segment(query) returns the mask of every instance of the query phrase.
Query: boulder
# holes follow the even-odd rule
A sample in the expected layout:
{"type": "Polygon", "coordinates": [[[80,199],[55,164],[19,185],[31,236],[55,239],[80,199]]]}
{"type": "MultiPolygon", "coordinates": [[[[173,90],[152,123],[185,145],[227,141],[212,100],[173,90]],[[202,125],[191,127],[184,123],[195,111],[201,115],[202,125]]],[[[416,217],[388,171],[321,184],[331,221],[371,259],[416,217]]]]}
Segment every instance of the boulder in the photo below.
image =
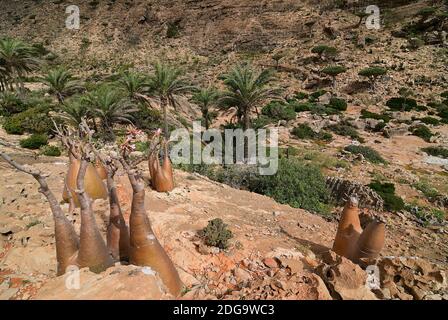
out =
{"type": "Polygon", "coordinates": [[[345,300],[377,300],[377,298],[373,292],[366,286],[367,276],[366,272],[359,266],[344,257],[338,255],[330,251],[323,257],[324,263],[319,266],[316,271],[323,280],[329,289],[333,298],[345,300]]]}
{"type": "Polygon", "coordinates": [[[387,290],[393,300],[393,298],[412,300],[427,300],[431,299],[432,295],[445,293],[448,291],[446,271],[435,265],[421,258],[393,257],[384,257],[378,262],[378,266],[380,274],[382,291],[387,290]]]}
{"type": "Polygon", "coordinates": [[[14,270],[18,270],[22,273],[27,274],[36,273],[50,275],[55,275],[57,263],[56,260],[56,254],[53,246],[37,247],[28,246],[26,247],[13,247],[6,256],[3,262],[4,267],[14,270]]]}
{"type": "Polygon", "coordinates": [[[86,268],[79,270],[79,284],[76,280],[76,273],[63,275],[49,281],[42,287],[34,298],[37,300],[50,300],[54,299],[65,300],[152,300],[169,299],[174,298],[167,293],[164,286],[157,274],[148,267],[143,267],[117,265],[100,274],[96,274],[91,272],[86,268]]]}

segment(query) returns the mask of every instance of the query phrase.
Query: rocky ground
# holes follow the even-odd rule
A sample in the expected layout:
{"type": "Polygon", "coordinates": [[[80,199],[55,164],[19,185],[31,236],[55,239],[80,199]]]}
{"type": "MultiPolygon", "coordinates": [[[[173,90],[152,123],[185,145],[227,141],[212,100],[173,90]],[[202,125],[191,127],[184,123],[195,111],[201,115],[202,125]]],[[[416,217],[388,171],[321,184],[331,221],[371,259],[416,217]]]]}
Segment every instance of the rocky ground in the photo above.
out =
{"type": "MultiPolygon", "coordinates": [[[[175,171],[177,189],[167,193],[157,193],[147,188],[147,210],[157,236],[172,259],[187,287],[184,298],[244,299],[329,299],[333,298],[354,299],[372,298],[427,299],[447,298],[445,274],[448,250],[446,226],[427,228],[421,227],[409,216],[402,214],[382,213],[387,221],[386,245],[380,263],[383,288],[375,294],[366,288],[367,273],[358,266],[330,252],[337,225],[337,212],[334,219],[325,219],[302,210],[279,204],[267,197],[231,188],[196,174],[175,171]],[[212,218],[222,218],[234,235],[228,250],[206,246],[197,234],[212,218]]],[[[119,298],[124,299],[169,298],[154,276],[141,268],[132,266],[117,266],[97,276],[86,270],[81,271],[81,290],[66,290],[64,277],[55,278],[56,265],[52,216],[46,201],[37,191],[36,183],[31,177],[13,170],[5,162],[0,162],[1,169],[0,186],[1,202],[0,229],[2,250],[0,254],[0,299],[48,299],[52,298],[83,299],[119,298]],[[130,289],[142,280],[149,285],[143,292],[130,289]],[[100,289],[110,286],[120,288],[115,292],[100,289]]],[[[63,179],[67,169],[67,158],[36,158],[28,152],[13,148],[9,152],[18,161],[32,165],[45,172],[51,172],[49,183],[52,190],[61,198],[63,179]]],[[[130,212],[130,186],[125,176],[120,174],[118,178],[119,193],[126,219],[130,212]]],[[[106,229],[108,203],[98,199],[95,203],[95,215],[103,233],[106,229]]],[[[79,215],[72,218],[79,229],[79,215]]]]}

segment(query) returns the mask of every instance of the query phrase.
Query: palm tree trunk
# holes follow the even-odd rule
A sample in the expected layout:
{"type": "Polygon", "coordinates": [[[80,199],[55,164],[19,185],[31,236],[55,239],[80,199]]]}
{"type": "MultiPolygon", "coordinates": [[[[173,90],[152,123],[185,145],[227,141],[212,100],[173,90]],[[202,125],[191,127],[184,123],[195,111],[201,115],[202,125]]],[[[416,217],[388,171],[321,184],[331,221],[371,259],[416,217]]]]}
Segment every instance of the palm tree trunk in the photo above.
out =
{"type": "Polygon", "coordinates": [[[64,101],[64,99],[61,93],[57,93],[57,98],[60,105],[62,105],[64,101]]]}
{"type": "Polygon", "coordinates": [[[208,110],[209,109],[205,108],[203,110],[203,116],[205,123],[205,127],[207,131],[209,128],[209,119],[208,110]]]}
{"type": "Polygon", "coordinates": [[[98,128],[95,117],[92,117],[93,124],[94,130],[97,134],[98,132],[98,128]]]}
{"type": "Polygon", "coordinates": [[[161,97],[161,107],[163,111],[164,123],[164,134],[166,139],[169,139],[168,121],[167,116],[167,101],[165,97],[161,97]]]}
{"type": "MultiPolygon", "coordinates": [[[[244,112],[243,126],[243,130],[245,131],[249,129],[250,129],[251,124],[249,112],[251,110],[247,107],[246,107],[243,112],[244,112]]],[[[244,146],[244,158],[245,160],[248,159],[249,155],[248,154],[248,143],[246,143],[245,139],[243,140],[244,146]]]]}

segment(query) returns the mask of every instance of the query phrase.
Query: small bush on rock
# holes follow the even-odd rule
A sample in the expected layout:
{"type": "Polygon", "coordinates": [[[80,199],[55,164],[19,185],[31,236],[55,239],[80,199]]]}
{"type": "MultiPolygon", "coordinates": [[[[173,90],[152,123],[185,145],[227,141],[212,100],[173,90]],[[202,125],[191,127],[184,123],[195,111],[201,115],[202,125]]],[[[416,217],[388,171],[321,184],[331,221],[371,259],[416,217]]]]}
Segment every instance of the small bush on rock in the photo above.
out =
{"type": "Polygon", "coordinates": [[[345,149],[347,151],[354,154],[360,154],[368,161],[375,164],[384,163],[386,163],[386,160],[375,150],[369,147],[365,146],[348,145],[345,149]]]}
{"type": "Polygon", "coordinates": [[[300,139],[320,140],[325,141],[330,141],[332,140],[332,136],[330,133],[322,131],[320,132],[315,132],[309,125],[305,124],[300,124],[292,130],[292,134],[296,137],[300,139]]]}
{"type": "Polygon", "coordinates": [[[327,91],[325,90],[319,90],[314,92],[309,95],[309,102],[311,102],[313,103],[318,101],[320,97],[327,93],[327,91]]]}
{"type": "Polygon", "coordinates": [[[440,146],[438,147],[431,147],[423,148],[422,151],[432,156],[439,157],[443,158],[448,159],[448,148],[445,148],[440,146]]]}
{"type": "Polygon", "coordinates": [[[388,123],[391,119],[392,118],[388,115],[384,113],[382,114],[374,113],[364,109],[362,110],[361,111],[361,118],[365,119],[369,119],[382,120],[386,123],[388,123]]]}
{"type": "Polygon", "coordinates": [[[394,184],[390,183],[382,183],[378,181],[374,181],[368,185],[368,186],[379,194],[384,201],[384,207],[386,210],[395,212],[403,210],[405,207],[404,201],[400,197],[395,194],[395,188],[394,184]]]}
{"type": "Polygon", "coordinates": [[[278,121],[279,120],[285,120],[287,121],[292,120],[296,118],[296,114],[294,109],[292,106],[279,102],[272,102],[262,108],[262,114],[278,121]]]}
{"type": "Polygon", "coordinates": [[[315,106],[311,103],[290,103],[290,105],[294,108],[295,112],[299,113],[302,112],[309,111],[315,106]]]}
{"type": "Polygon", "coordinates": [[[3,120],[3,127],[8,134],[18,135],[22,135],[25,131],[24,127],[22,126],[22,122],[18,119],[13,117],[9,117],[3,120]]]}
{"type": "Polygon", "coordinates": [[[346,111],[347,109],[347,103],[344,99],[336,98],[334,98],[334,97],[330,99],[330,102],[328,106],[329,107],[336,110],[341,111],[346,111]]]}
{"type": "Polygon", "coordinates": [[[337,49],[333,47],[325,45],[319,45],[313,48],[312,48],[311,52],[317,54],[321,58],[325,57],[330,58],[336,56],[337,52],[337,49]]]}
{"type": "Polygon", "coordinates": [[[348,124],[342,122],[340,123],[328,126],[327,129],[328,129],[337,134],[343,136],[347,136],[360,142],[364,142],[364,139],[360,136],[358,131],[353,127],[348,124]]]}
{"type": "Polygon", "coordinates": [[[0,95],[0,116],[5,116],[7,117],[25,111],[27,108],[27,104],[18,97],[15,93],[6,92],[0,95]]]}
{"type": "Polygon", "coordinates": [[[421,138],[427,142],[430,142],[432,136],[434,135],[428,127],[424,125],[418,125],[410,128],[409,130],[412,134],[421,138]]]}
{"type": "Polygon", "coordinates": [[[48,156],[56,157],[61,156],[61,151],[57,146],[45,145],[41,147],[40,150],[43,155],[48,156]]]}
{"type": "Polygon", "coordinates": [[[417,104],[416,100],[410,98],[398,97],[397,97],[389,99],[386,103],[386,104],[391,110],[398,111],[410,111],[414,109],[417,109],[417,104]]]}
{"type": "Polygon", "coordinates": [[[38,149],[48,143],[48,138],[46,135],[38,134],[34,134],[27,138],[20,141],[20,146],[24,148],[31,149],[38,149]]]}
{"type": "Polygon", "coordinates": [[[217,247],[225,250],[228,246],[228,240],[232,238],[233,236],[232,232],[228,229],[228,225],[224,223],[222,219],[217,218],[209,221],[207,226],[199,232],[199,235],[204,238],[205,243],[209,246],[217,247]]]}
{"type": "Polygon", "coordinates": [[[299,208],[323,214],[327,214],[328,210],[329,192],[326,186],[325,179],[317,166],[310,165],[296,159],[287,159],[283,158],[279,160],[278,172],[274,175],[262,176],[257,176],[251,183],[250,190],[262,194],[272,197],[277,201],[284,204],[288,204],[293,207],[299,208]]]}

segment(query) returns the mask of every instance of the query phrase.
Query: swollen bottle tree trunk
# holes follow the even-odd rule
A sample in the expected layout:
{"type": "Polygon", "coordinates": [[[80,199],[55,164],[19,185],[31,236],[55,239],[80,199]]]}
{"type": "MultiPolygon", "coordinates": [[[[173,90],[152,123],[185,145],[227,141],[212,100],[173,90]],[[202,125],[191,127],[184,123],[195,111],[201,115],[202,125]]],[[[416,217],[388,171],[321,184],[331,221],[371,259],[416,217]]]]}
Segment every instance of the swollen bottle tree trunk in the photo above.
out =
{"type": "Polygon", "coordinates": [[[360,236],[357,242],[355,247],[353,259],[356,263],[360,263],[362,259],[376,259],[379,255],[384,246],[385,240],[385,223],[381,221],[375,220],[369,224],[360,236]]]}
{"type": "MultiPolygon", "coordinates": [[[[97,170],[92,164],[88,163],[88,166],[86,170],[84,181],[84,187],[86,192],[91,199],[107,199],[107,191],[105,186],[99,175],[97,170]]],[[[76,208],[80,207],[80,202],[76,193],[75,190],[77,187],[77,178],[79,173],[81,161],[70,154],[70,160],[69,169],[67,173],[66,180],[66,185],[63,192],[63,201],[69,202],[70,197],[72,198],[72,202],[76,208]]]]}
{"type": "MultiPolygon", "coordinates": [[[[175,268],[171,260],[157,239],[153,231],[145,209],[145,194],[144,183],[130,170],[126,168],[133,191],[130,220],[130,263],[141,266],[148,266],[158,273],[165,286],[172,295],[178,296],[182,289],[183,285],[175,268]]],[[[127,166],[123,160],[123,166],[127,166]]]]}
{"type": "Polygon", "coordinates": [[[110,170],[108,170],[107,184],[109,193],[110,213],[109,222],[107,230],[107,246],[113,258],[117,261],[129,261],[130,242],[129,241],[129,230],[124,219],[119,202],[116,186],[114,180],[114,173],[110,170]]]}
{"type": "Polygon", "coordinates": [[[45,196],[49,203],[52,212],[55,225],[55,239],[57,263],[57,274],[60,275],[64,274],[68,266],[75,265],[77,264],[77,254],[79,247],[79,239],[72,225],[63,212],[55,196],[49,188],[44,176],[40,171],[26,168],[13,160],[6,154],[0,151],[0,156],[13,167],[22,172],[32,175],[34,179],[36,179],[40,186],[38,191],[45,196]]]}
{"type": "Polygon", "coordinates": [[[359,217],[358,200],[352,196],[347,202],[344,208],[338,227],[337,232],[333,246],[333,251],[340,255],[345,257],[349,259],[352,259],[354,252],[356,243],[362,231],[359,217]]]}
{"type": "Polygon", "coordinates": [[[156,160],[156,164],[155,181],[155,187],[156,191],[161,192],[168,192],[173,190],[174,186],[173,171],[170,159],[168,153],[167,143],[165,140],[164,145],[164,157],[163,161],[162,166],[160,166],[158,157],[156,160]]]}
{"type": "Polygon", "coordinates": [[[84,179],[89,162],[82,158],[77,179],[77,188],[76,192],[79,199],[81,210],[80,246],[78,256],[78,263],[80,267],[89,267],[90,270],[94,272],[101,272],[113,265],[113,261],[110,255],[106,245],[97,227],[92,208],[92,202],[88,195],[84,189],[84,179]]]}

